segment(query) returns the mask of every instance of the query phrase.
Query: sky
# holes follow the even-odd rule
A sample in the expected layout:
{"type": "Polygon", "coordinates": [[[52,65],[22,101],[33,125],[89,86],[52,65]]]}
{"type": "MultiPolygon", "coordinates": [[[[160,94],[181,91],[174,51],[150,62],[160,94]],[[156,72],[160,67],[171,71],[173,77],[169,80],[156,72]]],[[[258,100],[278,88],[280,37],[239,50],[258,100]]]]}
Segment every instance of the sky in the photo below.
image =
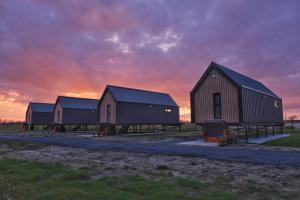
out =
{"type": "Polygon", "coordinates": [[[262,82],[283,99],[285,116],[300,115],[300,1],[295,0],[174,0],[48,0],[0,0],[0,118],[12,120],[24,120],[26,108],[29,101],[40,102],[54,102],[58,95],[99,98],[105,86],[111,84],[170,93],[179,105],[182,119],[189,119],[189,93],[210,63],[214,61],[262,82]]]}

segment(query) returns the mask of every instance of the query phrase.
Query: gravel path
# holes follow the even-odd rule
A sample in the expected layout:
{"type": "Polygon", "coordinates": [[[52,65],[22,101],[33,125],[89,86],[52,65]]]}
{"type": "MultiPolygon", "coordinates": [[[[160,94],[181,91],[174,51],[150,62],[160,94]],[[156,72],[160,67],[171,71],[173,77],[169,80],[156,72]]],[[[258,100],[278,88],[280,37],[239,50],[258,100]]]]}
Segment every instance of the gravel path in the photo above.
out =
{"type": "Polygon", "coordinates": [[[185,146],[176,144],[184,140],[175,140],[143,143],[137,142],[113,141],[89,138],[82,138],[58,137],[54,136],[48,137],[40,137],[16,135],[0,135],[0,140],[5,141],[18,141],[37,142],[56,145],[79,148],[102,150],[127,151],[132,152],[150,153],[154,154],[169,155],[191,157],[198,157],[216,160],[220,160],[235,161],[261,164],[282,165],[286,165],[300,167],[300,151],[279,151],[259,149],[240,148],[222,147],[185,146]]]}

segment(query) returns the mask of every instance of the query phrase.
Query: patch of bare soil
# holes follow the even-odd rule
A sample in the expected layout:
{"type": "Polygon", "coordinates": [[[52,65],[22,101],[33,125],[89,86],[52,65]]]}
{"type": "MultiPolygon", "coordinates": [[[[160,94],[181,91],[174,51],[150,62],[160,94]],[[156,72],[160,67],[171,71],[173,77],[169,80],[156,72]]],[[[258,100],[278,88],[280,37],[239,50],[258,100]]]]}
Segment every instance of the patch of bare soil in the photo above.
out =
{"type": "Polygon", "coordinates": [[[91,171],[93,180],[106,176],[117,176],[140,175],[148,176],[152,178],[164,176],[167,177],[187,177],[198,180],[204,183],[211,183],[217,180],[221,177],[226,179],[234,188],[243,188],[244,191],[251,190],[248,185],[253,185],[254,188],[259,187],[278,192],[300,192],[300,168],[284,166],[280,167],[276,166],[266,165],[249,164],[236,162],[220,161],[210,160],[199,158],[188,158],[176,156],[168,156],[139,153],[111,151],[92,151],[84,149],[55,146],[47,146],[36,149],[15,149],[5,144],[0,144],[0,158],[10,158],[27,160],[32,161],[61,163],[79,169],[85,169],[91,171]]]}

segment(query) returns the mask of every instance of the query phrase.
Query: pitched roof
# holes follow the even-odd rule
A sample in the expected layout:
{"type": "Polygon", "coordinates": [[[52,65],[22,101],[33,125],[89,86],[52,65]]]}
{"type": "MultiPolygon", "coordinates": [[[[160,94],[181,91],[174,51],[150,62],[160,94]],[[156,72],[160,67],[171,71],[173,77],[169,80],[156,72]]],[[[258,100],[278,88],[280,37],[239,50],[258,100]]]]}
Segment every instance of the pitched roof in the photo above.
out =
{"type": "Polygon", "coordinates": [[[146,104],[160,105],[171,106],[177,106],[176,102],[175,102],[169,94],[163,93],[158,92],[148,91],[137,89],[128,88],[116,86],[108,85],[106,89],[107,90],[109,90],[117,102],[141,103],[146,104]]]}
{"type": "Polygon", "coordinates": [[[212,62],[209,67],[204,74],[197,84],[194,88],[192,92],[193,94],[201,84],[207,75],[212,69],[216,69],[217,70],[223,74],[232,81],[232,82],[241,87],[247,88],[255,91],[263,93],[269,95],[273,96],[278,97],[275,93],[270,90],[270,89],[260,82],[244,75],[234,71],[217,63],[213,62],[212,62]]]}
{"type": "Polygon", "coordinates": [[[258,81],[246,76],[232,70],[219,64],[215,63],[214,63],[217,67],[223,71],[227,76],[239,85],[243,87],[244,87],[255,90],[259,92],[265,93],[277,97],[277,95],[268,88],[265,85],[258,81]]]}
{"type": "Polygon", "coordinates": [[[91,99],[81,98],[71,97],[59,96],[57,100],[58,100],[63,108],[83,109],[97,109],[98,103],[99,101],[95,99],[91,99]]]}
{"type": "Polygon", "coordinates": [[[54,108],[54,104],[44,103],[30,102],[29,105],[30,107],[32,112],[52,112],[54,108]]]}

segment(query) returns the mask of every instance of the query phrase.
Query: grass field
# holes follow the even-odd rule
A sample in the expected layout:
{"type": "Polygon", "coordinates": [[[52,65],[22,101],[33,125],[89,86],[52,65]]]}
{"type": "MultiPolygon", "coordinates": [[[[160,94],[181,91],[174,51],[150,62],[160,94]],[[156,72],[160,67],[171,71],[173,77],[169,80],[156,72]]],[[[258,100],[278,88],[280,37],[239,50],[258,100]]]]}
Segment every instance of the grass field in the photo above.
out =
{"type": "Polygon", "coordinates": [[[11,123],[7,124],[0,124],[0,132],[21,132],[22,130],[22,123],[11,123]]]}
{"type": "MultiPolygon", "coordinates": [[[[263,200],[283,199],[288,200],[300,199],[300,192],[295,187],[297,178],[284,179],[287,185],[283,187],[273,180],[265,181],[264,179],[250,178],[241,179],[231,175],[220,173],[216,176],[213,175],[216,168],[211,168],[209,173],[205,173],[201,171],[202,176],[196,179],[192,179],[196,174],[192,176],[174,176],[172,166],[160,165],[150,168],[144,168],[135,175],[128,176],[127,173],[118,177],[114,177],[114,173],[111,173],[109,167],[98,168],[94,171],[96,162],[91,164],[89,168],[85,165],[74,168],[64,165],[59,162],[51,163],[48,161],[37,162],[35,158],[31,160],[17,160],[16,157],[9,157],[14,152],[36,152],[35,155],[39,152],[43,154],[44,152],[38,150],[45,148],[44,144],[40,144],[19,142],[0,142],[0,147],[4,151],[0,152],[0,199],[20,200],[51,199],[59,200],[95,199],[124,200],[153,200],[151,199],[175,200],[246,200],[250,199],[263,200]],[[108,170],[109,176],[97,176],[100,174],[104,174],[108,170]],[[10,150],[7,153],[4,146],[8,146],[10,150]]],[[[99,154],[95,159],[104,161],[105,159],[99,154]]],[[[189,162],[191,167],[197,165],[197,161],[189,162]]],[[[237,174],[240,174],[240,167],[237,167],[237,174]]],[[[105,164],[110,166],[109,162],[115,162],[114,159],[105,164]]],[[[17,159],[26,159],[26,157],[22,156],[17,159]]],[[[141,159],[139,154],[136,159],[141,159]]],[[[220,164],[220,168],[226,167],[220,164]]],[[[273,175],[269,177],[277,177],[279,176],[273,175]]],[[[282,178],[280,178],[280,183],[281,185],[282,178]]],[[[100,166],[103,164],[97,162],[100,166]]],[[[120,169],[124,168],[120,165],[120,169]]]]}
{"type": "Polygon", "coordinates": [[[225,179],[219,179],[214,185],[206,186],[199,182],[188,179],[175,178],[173,179],[162,178],[155,180],[149,178],[145,178],[141,176],[123,177],[107,177],[96,180],[91,180],[88,172],[84,170],[76,170],[57,164],[29,162],[9,159],[0,160],[0,199],[55,199],[107,199],[130,200],[134,199],[138,200],[155,199],[174,200],[178,199],[185,200],[201,199],[206,200],[212,199],[216,200],[220,199],[237,199],[237,195],[229,189],[225,179]]]}
{"type": "Polygon", "coordinates": [[[296,130],[295,132],[291,132],[289,137],[282,138],[275,140],[270,141],[265,143],[266,145],[279,146],[287,147],[300,148],[300,130],[296,130]]]}
{"type": "MultiPolygon", "coordinates": [[[[262,199],[274,199],[274,197],[280,197],[280,199],[291,199],[300,198],[300,194],[293,192],[284,194],[274,188],[260,186],[253,182],[247,182],[246,186],[242,189],[233,187],[230,183],[232,180],[228,177],[219,177],[210,183],[203,184],[202,182],[186,178],[177,178],[163,175],[154,177],[133,176],[115,177],[106,177],[94,180],[86,169],[73,169],[69,167],[58,164],[32,162],[9,159],[0,159],[0,199],[23,200],[29,199],[31,200],[40,199],[55,200],[98,199],[121,200],[153,200],[151,199],[162,200],[225,200],[248,199],[247,194],[255,194],[257,200],[262,199]]],[[[163,171],[166,169],[157,169],[163,171]]]]}

